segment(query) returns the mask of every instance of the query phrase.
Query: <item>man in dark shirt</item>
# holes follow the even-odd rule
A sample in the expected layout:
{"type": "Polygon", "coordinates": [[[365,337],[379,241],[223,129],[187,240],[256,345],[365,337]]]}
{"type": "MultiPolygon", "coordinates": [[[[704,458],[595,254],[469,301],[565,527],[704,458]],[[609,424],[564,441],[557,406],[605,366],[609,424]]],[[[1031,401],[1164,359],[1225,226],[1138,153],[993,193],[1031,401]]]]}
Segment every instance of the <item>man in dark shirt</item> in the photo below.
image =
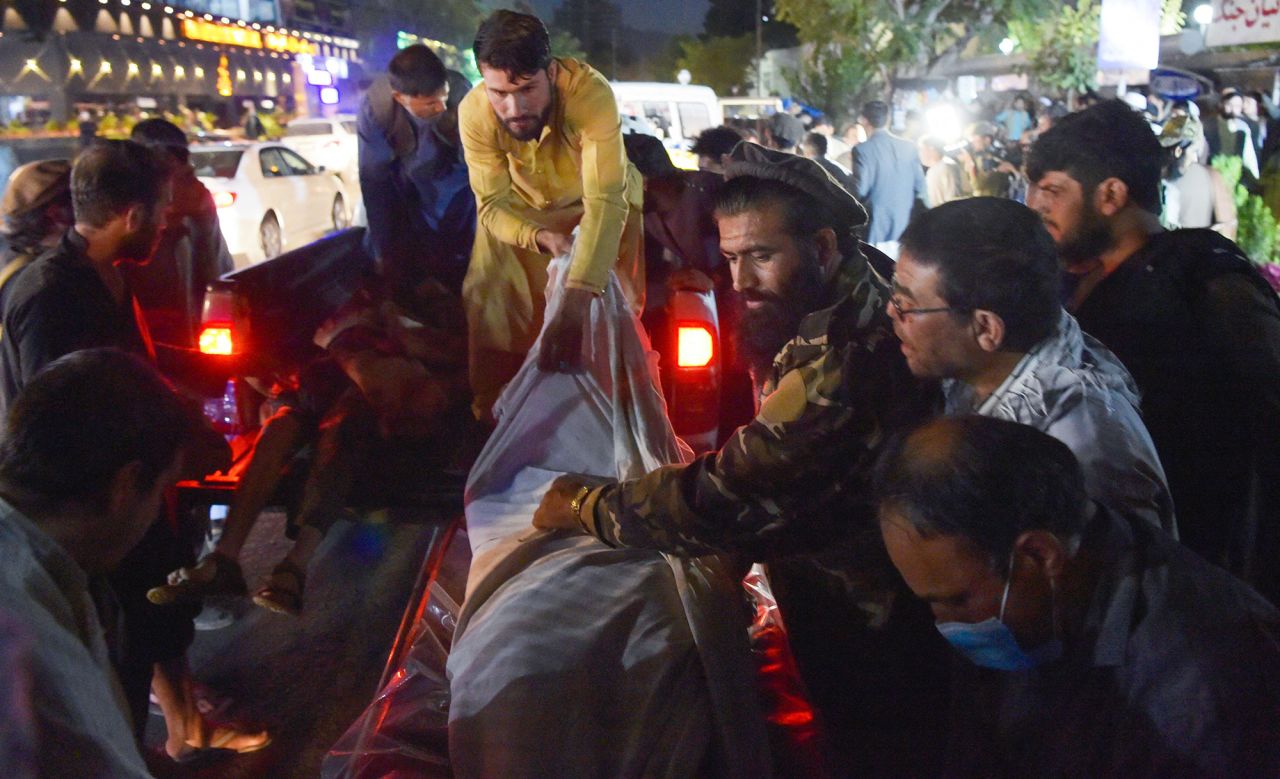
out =
{"type": "Polygon", "coordinates": [[[1082,471],[1067,445],[1029,426],[988,417],[968,416],[935,420],[888,449],[879,466],[880,527],[888,552],[910,588],[932,608],[939,632],[965,657],[955,677],[951,739],[944,776],[1039,776],[1276,776],[1280,771],[1280,612],[1240,580],[1211,565],[1146,522],[1114,516],[1086,500],[1082,471]]]}
{"type": "Polygon", "coordinates": [[[171,197],[168,168],[156,154],[133,142],[110,141],[92,147],[81,155],[71,175],[75,224],[56,248],[40,257],[15,281],[5,304],[3,340],[0,344],[0,366],[3,370],[0,398],[6,408],[25,383],[46,364],[64,354],[86,348],[110,346],[146,356],[151,355],[151,343],[119,264],[126,262],[146,263],[157,244],[171,197]]]}
{"type": "Polygon", "coordinates": [[[828,140],[826,136],[816,132],[810,132],[805,137],[800,147],[801,155],[815,161],[838,183],[847,191],[852,193],[856,186],[852,175],[836,163],[827,158],[828,146],[828,140]]]}
{"type": "Polygon", "coordinates": [[[471,86],[463,77],[447,70],[436,55],[423,44],[402,49],[390,62],[387,76],[376,80],[365,96],[358,117],[360,181],[369,224],[368,241],[384,275],[394,285],[419,283],[426,274],[458,291],[467,268],[476,230],[476,209],[458,134],[457,107],[471,86]]]}
{"type": "Polygon", "coordinates": [[[190,348],[196,345],[200,329],[204,295],[207,285],[234,269],[233,260],[223,236],[212,194],[196,177],[190,162],[187,138],[181,129],[166,120],[155,118],[139,122],[131,132],[131,139],[158,151],[171,166],[173,198],[166,225],[149,262],[142,265],[131,263],[125,267],[127,279],[147,318],[147,324],[158,342],[190,348]]]}
{"type": "MultiPolygon", "coordinates": [[[[1,394],[5,408],[44,366],[66,354],[88,348],[112,347],[150,359],[155,355],[141,312],[119,265],[146,262],[156,248],[171,200],[170,165],[153,151],[131,141],[103,141],[82,153],[72,169],[71,184],[75,222],[58,247],[40,257],[20,275],[6,298],[0,344],[1,394]]],[[[116,666],[140,736],[146,722],[148,691],[153,687],[165,716],[169,737],[166,749],[170,756],[181,757],[213,744],[240,752],[262,747],[270,741],[266,733],[248,734],[206,726],[196,708],[184,652],[194,637],[192,620],[199,608],[154,607],[146,599],[147,589],[162,582],[168,571],[194,562],[192,551],[166,521],[156,522],[110,580],[124,614],[125,651],[116,666]]]]}
{"type": "Polygon", "coordinates": [[[1280,301],[1233,242],[1209,230],[1164,231],[1158,222],[1161,148],[1143,118],[1119,101],[1109,101],[1066,118],[1041,135],[1029,153],[1029,206],[1041,214],[1075,286],[1068,305],[1085,331],[1102,341],[1128,367],[1142,394],[1141,411],[1167,475],[1182,543],[1248,582],[1274,602],[1280,599],[1280,416],[1280,301]]]}

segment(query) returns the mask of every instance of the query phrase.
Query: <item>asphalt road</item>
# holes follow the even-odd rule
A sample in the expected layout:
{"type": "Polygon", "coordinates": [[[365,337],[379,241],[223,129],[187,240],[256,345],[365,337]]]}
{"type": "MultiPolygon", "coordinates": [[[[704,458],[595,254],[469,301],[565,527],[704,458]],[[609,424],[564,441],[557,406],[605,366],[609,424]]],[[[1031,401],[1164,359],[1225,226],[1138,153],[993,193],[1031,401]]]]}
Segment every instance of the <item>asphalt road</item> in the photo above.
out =
{"type": "MultiPolygon", "coordinates": [[[[378,514],[361,523],[338,522],[314,558],[307,578],[303,614],[295,617],[273,614],[245,600],[238,603],[239,618],[229,627],[199,632],[189,654],[196,682],[231,701],[216,717],[269,728],[274,735],[273,744],[258,753],[240,756],[218,755],[195,766],[178,766],[163,756],[164,720],[154,713],[148,726],[149,762],[157,777],[317,777],[325,754],[371,701],[435,527],[445,519],[439,514],[420,511],[416,517],[381,521],[378,514]]],[[[265,512],[246,545],[242,566],[251,591],[288,549],[283,513],[265,512]]]]}

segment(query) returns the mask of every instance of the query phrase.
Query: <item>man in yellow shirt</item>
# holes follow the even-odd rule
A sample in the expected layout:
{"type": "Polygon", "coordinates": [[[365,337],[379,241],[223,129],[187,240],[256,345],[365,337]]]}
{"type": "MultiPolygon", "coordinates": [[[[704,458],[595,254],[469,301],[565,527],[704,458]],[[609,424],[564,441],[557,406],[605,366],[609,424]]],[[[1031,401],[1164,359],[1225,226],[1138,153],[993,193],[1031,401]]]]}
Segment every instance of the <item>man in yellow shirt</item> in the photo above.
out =
{"type": "Polygon", "coordinates": [[[640,175],[626,158],[615,99],[607,80],[589,65],[572,59],[551,58],[548,30],[535,16],[500,9],[480,24],[474,49],[484,82],[471,91],[460,105],[460,129],[471,185],[476,197],[479,225],[463,292],[467,308],[470,345],[470,377],[477,415],[486,419],[502,387],[518,370],[543,325],[548,260],[572,252],[563,304],[548,324],[539,357],[542,370],[567,372],[579,366],[586,310],[591,298],[601,293],[614,266],[635,313],[641,312],[644,297],[642,186],[640,175]]]}

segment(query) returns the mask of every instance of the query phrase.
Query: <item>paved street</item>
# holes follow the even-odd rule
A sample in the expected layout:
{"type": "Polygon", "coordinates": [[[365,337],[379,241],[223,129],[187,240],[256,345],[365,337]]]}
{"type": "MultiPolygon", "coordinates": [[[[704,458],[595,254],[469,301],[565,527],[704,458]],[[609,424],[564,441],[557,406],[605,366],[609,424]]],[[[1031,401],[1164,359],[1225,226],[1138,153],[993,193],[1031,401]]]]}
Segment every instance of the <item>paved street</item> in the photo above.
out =
{"type": "MultiPolygon", "coordinates": [[[[200,766],[177,766],[163,757],[152,756],[152,768],[159,777],[317,777],[323,756],[371,700],[435,525],[425,520],[376,523],[377,514],[369,524],[337,523],[321,548],[308,574],[303,615],[298,618],[272,614],[245,601],[240,604],[242,614],[232,626],[199,633],[190,654],[196,680],[232,700],[222,717],[267,726],[275,736],[274,744],[257,754],[211,760],[200,766]]],[[[243,565],[251,590],[286,551],[289,543],[283,536],[284,514],[271,512],[263,515],[247,544],[243,565]]],[[[147,742],[160,750],[164,735],[162,718],[152,714],[147,742]]]]}

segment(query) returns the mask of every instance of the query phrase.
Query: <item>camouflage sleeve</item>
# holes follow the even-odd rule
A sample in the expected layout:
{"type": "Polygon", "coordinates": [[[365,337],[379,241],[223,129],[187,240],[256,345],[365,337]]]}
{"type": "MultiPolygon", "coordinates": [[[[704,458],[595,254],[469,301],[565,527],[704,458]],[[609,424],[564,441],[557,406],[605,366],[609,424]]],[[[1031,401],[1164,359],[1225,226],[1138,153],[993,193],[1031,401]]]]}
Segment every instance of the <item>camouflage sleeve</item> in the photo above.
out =
{"type": "Polygon", "coordinates": [[[704,455],[688,465],[663,467],[636,480],[606,485],[593,491],[584,502],[582,513],[597,536],[609,545],[650,548],[687,556],[734,551],[747,553],[756,559],[778,548],[780,534],[789,530],[796,517],[812,513],[795,511],[800,504],[812,510],[814,498],[833,484],[836,461],[844,462],[842,469],[858,466],[858,459],[867,460],[871,442],[878,437],[879,419],[863,405],[861,413],[840,398],[846,359],[831,349],[823,349],[814,359],[785,373],[752,422],[736,431],[720,452],[704,455]]]}

